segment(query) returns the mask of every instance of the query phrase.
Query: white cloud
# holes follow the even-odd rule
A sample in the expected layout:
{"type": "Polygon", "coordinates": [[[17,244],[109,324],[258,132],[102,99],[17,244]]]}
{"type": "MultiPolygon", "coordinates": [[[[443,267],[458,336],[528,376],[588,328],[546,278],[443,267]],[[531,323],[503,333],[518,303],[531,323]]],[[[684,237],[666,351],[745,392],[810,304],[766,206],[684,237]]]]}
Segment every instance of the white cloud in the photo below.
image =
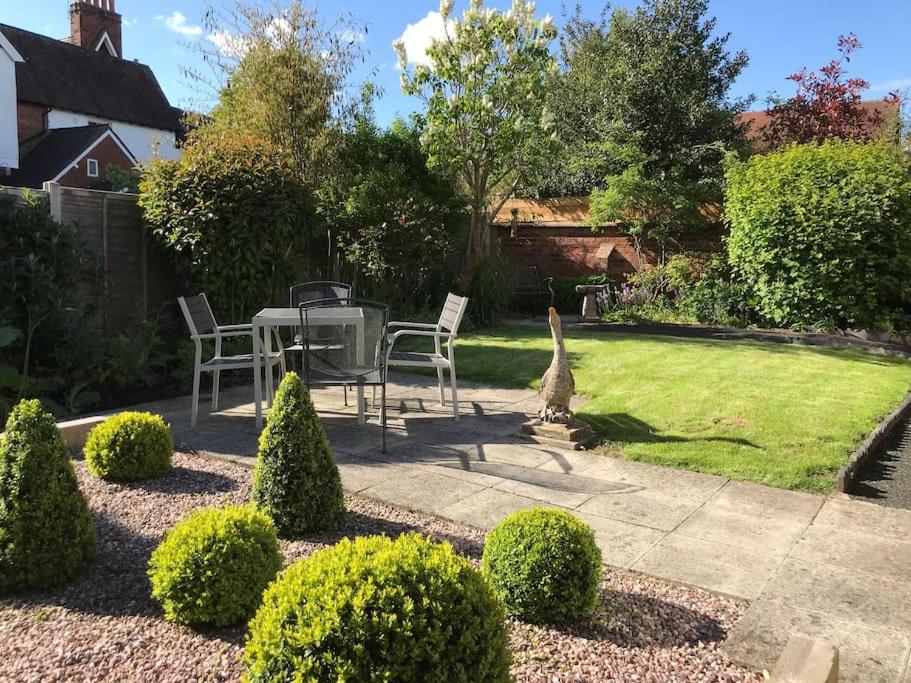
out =
{"type": "MultiPolygon", "coordinates": [[[[435,39],[442,39],[445,34],[445,25],[442,15],[436,11],[430,11],[424,18],[413,24],[408,24],[399,39],[403,41],[409,63],[429,65],[430,61],[426,53],[427,49],[435,39]]],[[[454,22],[449,21],[450,31],[454,22]]]]}
{"type": "MultiPolygon", "coordinates": [[[[225,56],[239,59],[243,57],[254,41],[251,37],[232,33],[226,30],[218,29],[206,36],[206,40],[210,42],[225,56]]],[[[266,26],[262,36],[276,46],[283,44],[292,28],[286,19],[278,18],[273,18],[270,24],[266,26]]]]}
{"type": "Polygon", "coordinates": [[[171,30],[184,36],[189,37],[195,37],[200,36],[203,32],[202,26],[187,24],[187,17],[178,11],[174,11],[167,17],[160,15],[155,18],[171,30]]]}
{"type": "Polygon", "coordinates": [[[129,19],[123,18],[122,23],[123,27],[128,28],[134,27],[138,24],[138,20],[136,19],[129,19]]]}
{"type": "Polygon", "coordinates": [[[351,44],[363,44],[366,40],[366,34],[362,31],[356,31],[352,29],[347,29],[336,34],[338,38],[341,42],[345,42],[351,44]]]}
{"type": "Polygon", "coordinates": [[[873,84],[870,86],[870,90],[874,92],[882,92],[886,93],[898,90],[903,90],[907,88],[911,88],[911,78],[900,78],[873,84]]]}

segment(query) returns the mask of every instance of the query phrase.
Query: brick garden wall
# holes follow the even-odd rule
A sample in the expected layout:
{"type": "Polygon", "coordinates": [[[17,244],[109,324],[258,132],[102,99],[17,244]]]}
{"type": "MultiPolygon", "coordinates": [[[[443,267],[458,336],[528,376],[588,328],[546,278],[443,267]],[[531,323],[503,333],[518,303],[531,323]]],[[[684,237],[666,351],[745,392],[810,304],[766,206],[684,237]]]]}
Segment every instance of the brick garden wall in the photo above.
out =
{"type": "MultiPolygon", "coordinates": [[[[588,200],[584,197],[569,197],[549,200],[511,200],[495,218],[495,236],[500,252],[521,266],[536,266],[543,277],[575,278],[593,274],[606,274],[616,282],[622,282],[641,265],[631,240],[615,226],[604,226],[596,232],[586,224],[588,217],[588,200]]],[[[685,235],[673,245],[674,250],[713,252],[721,249],[723,230],[720,223],[717,228],[705,233],[685,235]]],[[[660,254],[658,244],[645,244],[643,259],[646,263],[657,264],[660,254]]]]}

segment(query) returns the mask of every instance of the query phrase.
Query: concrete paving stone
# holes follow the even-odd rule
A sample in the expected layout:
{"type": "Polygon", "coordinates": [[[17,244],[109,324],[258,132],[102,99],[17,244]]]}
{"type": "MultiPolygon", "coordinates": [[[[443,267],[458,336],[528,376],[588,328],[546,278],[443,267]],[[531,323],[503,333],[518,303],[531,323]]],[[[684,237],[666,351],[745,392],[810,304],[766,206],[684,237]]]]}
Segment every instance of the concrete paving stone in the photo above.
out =
{"type": "Polygon", "coordinates": [[[375,486],[379,486],[391,479],[404,477],[409,475],[409,470],[394,465],[377,462],[346,455],[341,455],[335,457],[344,489],[352,493],[358,493],[375,486]]]}
{"type": "MultiPolygon", "coordinates": [[[[570,509],[575,509],[591,498],[594,494],[590,493],[561,490],[545,486],[512,479],[507,479],[494,486],[495,490],[506,491],[554,505],[570,509]]],[[[554,475],[558,477],[567,475],[554,475]]]]}
{"type": "Polygon", "coordinates": [[[825,499],[811,494],[775,489],[753,484],[730,481],[680,525],[678,531],[684,535],[752,550],[758,550],[781,556],[785,555],[808,527],[825,499]]]}
{"type": "Polygon", "coordinates": [[[487,488],[448,506],[442,509],[439,514],[446,518],[484,530],[489,530],[506,517],[520,510],[537,507],[555,507],[527,497],[504,491],[487,488]]]}
{"type": "Polygon", "coordinates": [[[764,591],[764,596],[785,603],[794,608],[824,613],[834,618],[863,624],[872,628],[887,628],[911,635],[911,587],[907,582],[834,566],[788,558],[783,563],[764,591]]]}
{"type": "MultiPolygon", "coordinates": [[[[608,494],[599,494],[580,506],[580,510],[668,532],[673,530],[708,500],[723,484],[725,480],[711,481],[709,486],[674,486],[673,482],[677,473],[669,469],[666,482],[656,483],[653,487],[644,486],[619,478],[609,480],[618,483],[627,483],[630,487],[625,491],[608,494]]],[[[585,476],[591,476],[587,470],[585,476]]]]}
{"type": "Polygon", "coordinates": [[[771,670],[790,637],[799,634],[826,641],[838,648],[840,681],[844,683],[900,683],[911,648],[911,637],[893,630],[871,628],[854,622],[837,619],[823,613],[795,608],[791,605],[774,599],[761,597],[753,603],[731,631],[721,649],[734,661],[753,668],[771,670]]]}
{"type": "Polygon", "coordinates": [[[602,559],[605,564],[620,568],[629,569],[647,552],[665,536],[663,532],[591,514],[582,513],[575,509],[572,513],[592,528],[598,545],[602,552],[602,559]]]}
{"type": "Polygon", "coordinates": [[[587,476],[586,473],[589,469],[597,465],[597,461],[604,457],[590,452],[565,449],[559,449],[553,448],[554,453],[559,453],[559,457],[555,457],[541,465],[540,469],[553,472],[558,472],[566,474],[580,475],[587,476]]]}
{"type": "Polygon", "coordinates": [[[410,471],[403,476],[391,478],[379,484],[361,491],[361,495],[383,501],[390,504],[440,515],[445,508],[485,489],[477,484],[424,471],[410,471]]]}
{"type": "Polygon", "coordinates": [[[828,498],[814,521],[816,525],[855,531],[874,537],[886,537],[902,541],[911,540],[911,510],[888,508],[864,501],[851,498],[842,494],[838,494],[828,498]]]}
{"type": "Polygon", "coordinates": [[[886,537],[878,537],[865,533],[861,533],[823,526],[815,525],[808,528],[791,552],[793,558],[811,562],[823,563],[907,582],[911,582],[911,541],[899,541],[886,537]]]}
{"type": "Polygon", "coordinates": [[[778,567],[782,558],[767,553],[748,550],[684,536],[679,533],[673,533],[661,540],[633,565],[634,570],[674,581],[697,586],[718,593],[740,599],[753,600],[760,594],[778,567]]]}

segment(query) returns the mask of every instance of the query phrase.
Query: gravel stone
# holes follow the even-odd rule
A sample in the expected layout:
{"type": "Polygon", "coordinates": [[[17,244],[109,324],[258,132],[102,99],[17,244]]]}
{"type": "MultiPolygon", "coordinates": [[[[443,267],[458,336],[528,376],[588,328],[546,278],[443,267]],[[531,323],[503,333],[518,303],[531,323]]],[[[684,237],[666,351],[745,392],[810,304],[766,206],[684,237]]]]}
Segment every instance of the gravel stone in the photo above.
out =
{"type": "MultiPolygon", "coordinates": [[[[146,570],[150,554],[168,529],[194,508],[245,502],[250,496],[251,472],[237,465],[176,453],[172,470],[161,479],[124,485],[93,479],[82,462],[75,463],[80,486],[88,499],[98,531],[99,555],[83,574],[67,586],[0,599],[0,681],[153,681],[164,683],[193,680],[238,681],[243,671],[239,660],[246,629],[194,629],[165,622],[158,606],[151,598],[146,570]]],[[[622,681],[692,681],[707,682],[762,681],[761,675],[729,663],[717,647],[747,606],[700,590],[657,580],[630,571],[604,570],[601,605],[594,616],[582,624],[565,627],[536,626],[510,619],[510,642],[514,655],[513,678],[519,682],[622,681]]],[[[347,536],[382,533],[392,536],[414,530],[449,543],[478,564],[485,534],[459,524],[356,497],[347,497],[348,515],[339,531],[316,535],[304,541],[282,542],[282,550],[290,563],[347,536]]]]}

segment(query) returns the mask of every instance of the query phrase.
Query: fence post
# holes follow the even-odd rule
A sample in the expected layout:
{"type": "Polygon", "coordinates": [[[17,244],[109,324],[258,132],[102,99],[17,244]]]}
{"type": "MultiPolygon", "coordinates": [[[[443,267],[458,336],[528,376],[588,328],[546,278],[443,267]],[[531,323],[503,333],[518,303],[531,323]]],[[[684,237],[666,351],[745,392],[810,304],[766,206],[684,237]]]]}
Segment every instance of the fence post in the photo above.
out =
{"type": "Polygon", "coordinates": [[[62,222],[62,208],[60,187],[59,183],[51,181],[47,181],[43,183],[43,188],[48,197],[50,214],[53,219],[58,222],[62,222]]]}

